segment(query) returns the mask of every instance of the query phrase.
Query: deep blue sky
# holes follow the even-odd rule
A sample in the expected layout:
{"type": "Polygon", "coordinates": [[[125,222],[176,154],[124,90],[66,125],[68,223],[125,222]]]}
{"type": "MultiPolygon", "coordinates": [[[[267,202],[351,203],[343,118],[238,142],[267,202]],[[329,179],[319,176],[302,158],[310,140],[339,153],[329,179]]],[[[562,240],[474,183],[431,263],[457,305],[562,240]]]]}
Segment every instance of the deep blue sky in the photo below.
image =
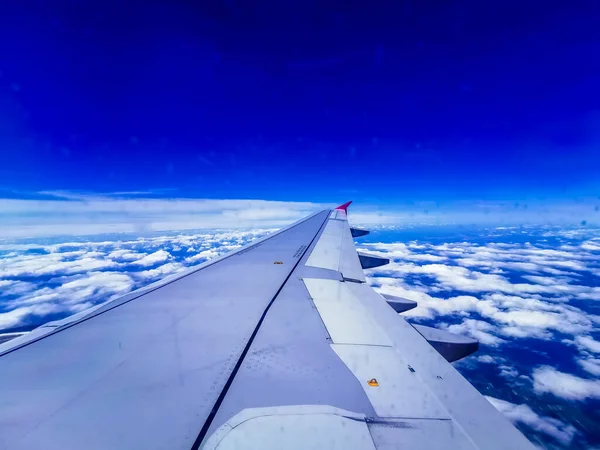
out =
{"type": "Polygon", "coordinates": [[[376,2],[279,2],[230,1],[184,2],[26,1],[1,5],[0,19],[0,188],[27,192],[58,189],[104,192],[172,188],[161,195],[219,198],[252,198],[316,201],[378,201],[545,197],[552,198],[599,194],[600,161],[600,5],[596,2],[459,1],[437,2],[421,0],[376,2]]]}

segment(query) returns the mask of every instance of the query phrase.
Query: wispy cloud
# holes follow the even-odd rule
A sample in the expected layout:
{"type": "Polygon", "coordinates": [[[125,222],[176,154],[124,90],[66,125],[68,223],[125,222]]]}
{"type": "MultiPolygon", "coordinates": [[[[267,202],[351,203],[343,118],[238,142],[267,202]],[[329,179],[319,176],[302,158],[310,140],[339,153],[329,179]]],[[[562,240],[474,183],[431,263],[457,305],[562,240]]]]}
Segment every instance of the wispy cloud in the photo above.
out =
{"type": "Polygon", "coordinates": [[[469,335],[476,339],[483,344],[492,346],[496,346],[505,341],[504,340],[491,333],[497,331],[496,327],[487,322],[473,319],[465,319],[462,323],[451,325],[447,327],[449,331],[459,334],[464,334],[469,335]]]}
{"type": "Polygon", "coordinates": [[[592,375],[596,377],[600,377],[600,358],[587,357],[589,358],[577,359],[576,362],[587,372],[592,375]]]}
{"type": "Polygon", "coordinates": [[[66,192],[44,192],[43,198],[0,198],[0,209],[3,213],[0,219],[0,233],[5,238],[14,238],[68,235],[89,235],[105,233],[114,233],[178,230],[278,226],[284,225],[325,207],[319,204],[306,202],[289,202],[258,200],[165,198],[145,197],[146,193],[87,194],[66,192]]]}
{"type": "MultiPolygon", "coordinates": [[[[177,196],[178,192],[165,188],[146,191],[91,193],[64,191],[22,192],[0,192],[0,233],[8,238],[50,236],[75,234],[84,235],[118,232],[132,232],[272,226],[281,226],[320,209],[337,205],[308,202],[293,202],[264,200],[187,198],[177,196]]],[[[459,201],[443,203],[429,202],[405,203],[384,206],[362,203],[353,204],[352,219],[354,224],[407,226],[413,224],[579,224],[582,220],[589,224],[600,223],[600,214],[595,213],[597,199],[583,199],[576,202],[545,202],[534,200],[528,203],[528,208],[515,208],[514,201],[459,201]]]]}
{"type": "MultiPolygon", "coordinates": [[[[595,340],[592,336],[584,335],[579,335],[574,338],[574,340],[563,340],[564,343],[573,345],[578,349],[579,353],[575,358],[575,362],[584,370],[593,376],[600,377],[600,342],[595,340]]],[[[600,324],[600,318],[595,317],[597,324],[600,324]]]]}
{"type": "Polygon", "coordinates": [[[48,314],[66,316],[174,273],[236,248],[268,232],[264,229],[204,233],[175,234],[125,239],[90,241],[86,242],[68,241],[45,244],[21,243],[17,242],[0,244],[0,319],[0,329],[39,324],[48,314]]]}
{"type": "Polygon", "coordinates": [[[561,372],[554,368],[549,366],[542,366],[533,371],[534,390],[539,393],[549,393],[568,400],[582,400],[590,398],[600,398],[600,380],[596,379],[586,379],[570,374],[561,372]]]}
{"type": "Polygon", "coordinates": [[[352,215],[353,223],[376,224],[441,224],[516,225],[534,224],[541,225],[571,225],[583,223],[590,225],[600,225],[600,214],[597,208],[599,200],[593,196],[570,201],[564,200],[547,200],[533,199],[517,202],[509,199],[503,200],[454,201],[438,202],[428,201],[399,203],[393,206],[370,205],[358,206],[352,215]]]}
{"type": "Polygon", "coordinates": [[[537,414],[528,405],[522,404],[516,404],[503,400],[488,396],[485,397],[495,408],[501,412],[514,423],[525,425],[533,430],[550,436],[565,446],[570,444],[577,430],[571,425],[566,424],[557,419],[537,414]]]}

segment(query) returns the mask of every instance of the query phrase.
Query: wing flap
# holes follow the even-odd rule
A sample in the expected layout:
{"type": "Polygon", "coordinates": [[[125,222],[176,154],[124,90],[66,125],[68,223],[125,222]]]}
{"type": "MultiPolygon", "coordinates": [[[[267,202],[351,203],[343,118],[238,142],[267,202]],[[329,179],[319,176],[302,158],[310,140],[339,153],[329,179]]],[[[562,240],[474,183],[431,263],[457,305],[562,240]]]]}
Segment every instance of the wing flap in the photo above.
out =
{"type": "Polygon", "coordinates": [[[353,294],[349,287],[350,283],[333,280],[304,278],[303,280],[331,338],[334,344],[356,344],[387,346],[391,346],[391,342],[387,336],[371,318],[369,312],[353,294]]]}
{"type": "Polygon", "coordinates": [[[449,415],[440,403],[423,384],[410,365],[400,357],[392,347],[385,347],[369,345],[352,345],[332,344],[332,348],[357,378],[372,404],[379,417],[388,418],[409,418],[450,419],[449,415]]]}

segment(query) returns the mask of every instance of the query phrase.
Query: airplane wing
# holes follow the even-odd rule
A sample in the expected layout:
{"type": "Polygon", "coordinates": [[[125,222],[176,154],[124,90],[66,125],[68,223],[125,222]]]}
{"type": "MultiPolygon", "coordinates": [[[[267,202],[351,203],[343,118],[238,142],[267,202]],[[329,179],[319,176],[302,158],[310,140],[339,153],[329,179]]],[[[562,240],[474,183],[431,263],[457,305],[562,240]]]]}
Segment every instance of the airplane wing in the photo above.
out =
{"type": "Polygon", "coordinates": [[[254,448],[259,449],[315,448],[332,449],[532,449],[533,445],[448,363],[477,349],[477,342],[432,328],[410,325],[397,313],[415,306],[410,300],[383,297],[366,285],[363,269],[387,262],[378,257],[357,254],[352,238],[367,232],[348,227],[346,204],[333,210],[321,211],[237,251],[64,320],[48,324],[0,345],[0,449],[222,449],[254,448]]]}

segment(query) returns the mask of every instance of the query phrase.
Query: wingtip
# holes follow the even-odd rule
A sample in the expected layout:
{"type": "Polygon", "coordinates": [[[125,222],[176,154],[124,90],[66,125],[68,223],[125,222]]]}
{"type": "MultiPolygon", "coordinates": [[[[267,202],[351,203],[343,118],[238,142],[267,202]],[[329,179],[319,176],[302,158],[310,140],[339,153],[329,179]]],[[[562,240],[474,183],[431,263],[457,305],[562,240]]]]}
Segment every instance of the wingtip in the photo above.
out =
{"type": "Polygon", "coordinates": [[[347,212],[348,207],[352,202],[353,201],[349,201],[335,208],[337,210],[343,210],[343,211],[347,212]]]}

